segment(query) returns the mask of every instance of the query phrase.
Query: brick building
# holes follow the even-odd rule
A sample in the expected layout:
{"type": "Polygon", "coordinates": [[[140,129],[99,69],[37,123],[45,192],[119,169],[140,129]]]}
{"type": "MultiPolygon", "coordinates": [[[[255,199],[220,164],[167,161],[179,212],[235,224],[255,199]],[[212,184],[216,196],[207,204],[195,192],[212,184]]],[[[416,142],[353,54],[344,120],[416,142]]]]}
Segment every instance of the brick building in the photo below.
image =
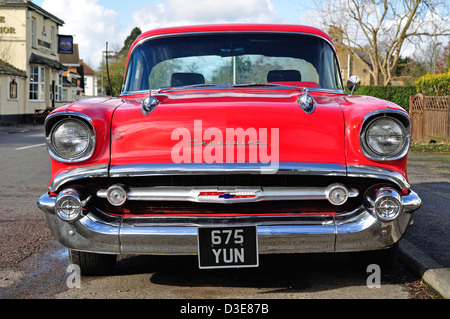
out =
{"type": "Polygon", "coordinates": [[[349,47],[343,43],[343,32],[336,27],[331,26],[328,32],[329,36],[331,37],[336,47],[338,55],[338,59],[341,67],[341,72],[344,83],[345,84],[348,78],[352,75],[358,75],[361,80],[361,85],[373,85],[374,82],[371,74],[370,73],[370,69],[372,68],[370,60],[366,54],[360,50],[354,49],[357,55],[355,55],[349,47]]]}

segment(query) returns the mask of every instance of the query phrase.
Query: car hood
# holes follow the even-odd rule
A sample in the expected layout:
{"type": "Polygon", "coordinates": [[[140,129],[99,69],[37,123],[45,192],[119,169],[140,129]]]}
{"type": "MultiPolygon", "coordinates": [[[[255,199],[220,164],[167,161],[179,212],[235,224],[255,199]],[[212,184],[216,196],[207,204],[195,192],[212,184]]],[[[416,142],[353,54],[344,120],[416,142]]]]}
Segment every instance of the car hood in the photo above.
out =
{"type": "Polygon", "coordinates": [[[335,94],[311,93],[316,102],[315,111],[308,115],[297,102],[301,92],[260,90],[218,91],[202,91],[178,92],[155,96],[160,102],[150,114],[144,115],[141,111],[142,99],[126,99],[114,112],[111,129],[111,166],[138,164],[176,164],[201,163],[205,164],[238,163],[272,163],[276,162],[297,163],[322,163],[345,164],[345,144],[343,111],[336,99],[339,95],[335,94]]]}

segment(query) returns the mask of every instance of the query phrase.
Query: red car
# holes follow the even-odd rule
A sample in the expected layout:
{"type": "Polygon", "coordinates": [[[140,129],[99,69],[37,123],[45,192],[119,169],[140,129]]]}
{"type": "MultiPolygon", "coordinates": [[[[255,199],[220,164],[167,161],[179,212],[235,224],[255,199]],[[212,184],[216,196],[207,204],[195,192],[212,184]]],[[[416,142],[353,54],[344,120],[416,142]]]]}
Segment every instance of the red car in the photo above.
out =
{"type": "Polygon", "coordinates": [[[54,110],[46,119],[45,130],[52,166],[52,178],[47,192],[38,201],[38,205],[45,213],[48,224],[54,235],[70,252],[72,262],[78,264],[85,275],[107,273],[112,270],[118,254],[198,255],[199,268],[257,267],[259,254],[381,251],[391,255],[410,222],[411,213],[421,206],[421,199],[409,187],[406,168],[411,132],[411,122],[407,112],[395,104],[372,97],[353,95],[359,83],[357,77],[351,77],[348,86],[351,94],[345,93],[334,45],[327,34],[313,27],[284,25],[211,25],[169,28],[150,31],[139,36],[130,49],[122,91],[119,98],[100,98],[79,101],[54,110]]]}

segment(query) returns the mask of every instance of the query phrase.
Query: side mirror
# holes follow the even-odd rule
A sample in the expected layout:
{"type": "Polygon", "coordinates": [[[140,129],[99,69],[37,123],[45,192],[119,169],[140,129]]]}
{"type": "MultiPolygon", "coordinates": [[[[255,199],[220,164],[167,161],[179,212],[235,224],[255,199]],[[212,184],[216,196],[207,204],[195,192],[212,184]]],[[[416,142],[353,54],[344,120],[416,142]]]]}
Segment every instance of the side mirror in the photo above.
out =
{"type": "Polygon", "coordinates": [[[358,90],[358,89],[360,85],[361,81],[359,77],[355,75],[353,75],[349,77],[347,81],[347,87],[350,91],[350,95],[352,95],[354,91],[358,90]]]}

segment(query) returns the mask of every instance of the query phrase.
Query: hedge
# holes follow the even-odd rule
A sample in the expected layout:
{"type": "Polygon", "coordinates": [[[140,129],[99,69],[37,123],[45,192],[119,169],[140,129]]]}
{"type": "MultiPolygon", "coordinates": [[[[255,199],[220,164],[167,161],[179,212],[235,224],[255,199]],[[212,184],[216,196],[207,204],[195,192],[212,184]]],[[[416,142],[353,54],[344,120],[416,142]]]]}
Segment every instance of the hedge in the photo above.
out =
{"type": "Polygon", "coordinates": [[[410,96],[414,96],[417,92],[415,86],[361,86],[355,94],[362,95],[366,95],[376,97],[381,99],[390,101],[400,106],[409,112],[409,100],[410,96]]]}
{"type": "Polygon", "coordinates": [[[429,73],[419,78],[416,82],[416,88],[418,93],[421,93],[426,96],[450,96],[450,87],[449,83],[450,79],[450,71],[449,72],[437,74],[433,75],[429,73]]]}
{"type": "Polygon", "coordinates": [[[417,86],[361,86],[355,94],[372,96],[395,103],[409,112],[409,100],[410,96],[414,96],[415,94],[420,93],[426,96],[450,96],[450,71],[449,72],[433,75],[428,73],[417,80],[415,84],[417,86]]]}

